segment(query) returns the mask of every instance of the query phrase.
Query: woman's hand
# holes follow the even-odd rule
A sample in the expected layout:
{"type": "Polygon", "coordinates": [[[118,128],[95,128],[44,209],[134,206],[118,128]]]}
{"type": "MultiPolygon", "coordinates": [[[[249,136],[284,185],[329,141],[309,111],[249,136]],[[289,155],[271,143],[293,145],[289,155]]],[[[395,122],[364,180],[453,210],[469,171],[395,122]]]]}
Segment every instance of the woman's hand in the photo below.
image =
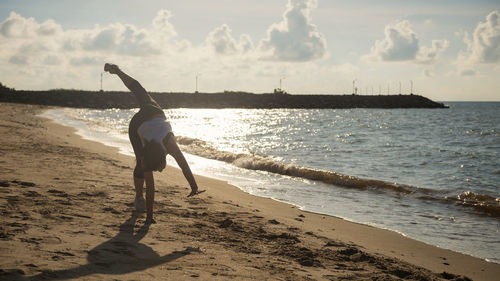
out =
{"type": "Polygon", "coordinates": [[[202,190],[200,191],[196,190],[192,190],[191,193],[186,197],[191,197],[202,193],[206,191],[207,190],[202,190]]]}

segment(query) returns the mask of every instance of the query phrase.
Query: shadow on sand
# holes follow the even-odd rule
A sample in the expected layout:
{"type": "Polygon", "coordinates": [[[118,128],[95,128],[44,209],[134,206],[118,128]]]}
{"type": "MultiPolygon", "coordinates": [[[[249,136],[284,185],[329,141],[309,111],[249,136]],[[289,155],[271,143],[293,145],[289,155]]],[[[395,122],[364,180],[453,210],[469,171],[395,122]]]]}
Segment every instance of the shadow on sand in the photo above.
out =
{"type": "Polygon", "coordinates": [[[95,274],[124,274],[139,271],[166,263],[182,257],[194,252],[200,252],[199,248],[186,247],[183,251],[177,251],[161,256],[151,248],[139,242],[147,233],[149,229],[149,224],[144,224],[134,235],[134,226],[138,216],[132,212],[132,216],[120,225],[119,232],[116,236],[90,250],[87,257],[88,263],[71,269],[52,271],[45,271],[28,279],[33,280],[57,280],[72,279],[95,274]]]}

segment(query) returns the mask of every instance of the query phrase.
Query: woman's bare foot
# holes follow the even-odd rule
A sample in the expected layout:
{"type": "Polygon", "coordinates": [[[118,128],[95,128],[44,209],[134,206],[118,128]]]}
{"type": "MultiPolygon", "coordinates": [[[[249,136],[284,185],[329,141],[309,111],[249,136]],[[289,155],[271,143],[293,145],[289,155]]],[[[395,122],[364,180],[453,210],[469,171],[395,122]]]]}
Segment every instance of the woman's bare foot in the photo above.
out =
{"type": "Polygon", "coordinates": [[[108,72],[112,74],[116,74],[119,70],[119,67],[117,65],[109,63],[105,63],[104,67],[104,71],[108,72]]]}
{"type": "Polygon", "coordinates": [[[156,222],[153,218],[148,216],[146,219],[145,224],[156,224],[156,222]]]}

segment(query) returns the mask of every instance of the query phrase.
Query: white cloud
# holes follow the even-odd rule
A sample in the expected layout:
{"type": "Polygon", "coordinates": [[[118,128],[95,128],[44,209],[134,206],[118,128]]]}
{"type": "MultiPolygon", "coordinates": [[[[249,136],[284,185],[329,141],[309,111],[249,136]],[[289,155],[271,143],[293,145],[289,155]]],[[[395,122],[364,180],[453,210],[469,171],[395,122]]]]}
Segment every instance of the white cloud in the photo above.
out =
{"type": "Polygon", "coordinates": [[[57,56],[53,55],[47,55],[49,56],[45,56],[45,58],[43,60],[43,64],[48,65],[58,65],[62,62],[61,61],[57,56]]]}
{"type": "Polygon", "coordinates": [[[241,50],[245,53],[254,49],[253,41],[252,41],[251,37],[247,34],[242,34],[240,37],[240,42],[239,40],[241,50]]]}
{"type": "Polygon", "coordinates": [[[433,72],[429,69],[424,69],[422,72],[422,76],[426,78],[430,78],[435,76],[434,75],[433,72]]]}
{"type": "Polygon", "coordinates": [[[102,65],[102,58],[90,57],[76,57],[70,59],[70,64],[74,66],[78,66],[93,65],[99,66],[102,65]]]}
{"type": "Polygon", "coordinates": [[[286,61],[307,61],[322,58],[326,53],[326,42],[323,35],[318,31],[316,26],[311,23],[310,11],[317,6],[316,0],[289,0],[286,11],[283,15],[283,19],[280,23],[272,25],[267,32],[267,38],[260,42],[260,49],[266,52],[270,52],[270,57],[275,60],[286,61]]]}
{"type": "Polygon", "coordinates": [[[79,45],[86,50],[106,50],[110,51],[115,48],[118,42],[117,38],[121,32],[119,29],[123,29],[121,25],[116,25],[114,26],[110,26],[103,29],[98,27],[92,32],[88,32],[84,37],[80,39],[79,45]]]}
{"type": "Polygon", "coordinates": [[[483,63],[495,63],[500,61],[500,13],[497,11],[492,11],[486,18],[486,22],[480,22],[474,31],[472,41],[466,35],[465,41],[468,45],[471,54],[469,58],[472,62],[483,63]]]}
{"type": "Polygon", "coordinates": [[[16,65],[26,65],[28,63],[27,58],[26,56],[18,55],[14,55],[9,58],[9,62],[16,65]]]}
{"type": "Polygon", "coordinates": [[[65,32],[65,42],[64,46],[66,50],[74,50],[82,49],[88,51],[102,51],[114,54],[136,56],[145,56],[158,54],[170,47],[169,40],[178,35],[173,25],[168,21],[173,15],[167,10],[160,10],[152,21],[151,28],[140,29],[133,25],[117,23],[109,25],[104,27],[96,26],[91,30],[74,30],[65,32]]]}
{"type": "MultiPolygon", "coordinates": [[[[177,31],[171,23],[172,14],[166,10],[162,10],[157,13],[149,26],[141,27],[123,22],[119,22],[102,26],[98,25],[76,29],[64,29],[52,19],[41,23],[32,18],[13,13],[0,24],[0,77],[10,86],[23,89],[75,88],[94,89],[105,62],[114,62],[133,75],[150,90],[167,90],[178,91],[192,88],[195,75],[201,73],[203,78],[200,86],[203,91],[215,91],[229,89],[267,92],[272,90],[280,77],[302,77],[306,74],[314,76],[314,62],[296,64],[295,61],[306,61],[320,58],[326,54],[326,44],[322,36],[310,22],[310,10],[316,6],[316,1],[289,1],[282,23],[270,27],[269,32],[279,33],[280,39],[271,35],[255,46],[249,34],[234,35],[228,25],[224,24],[217,27],[210,32],[202,44],[194,45],[189,41],[177,38],[177,31]],[[268,39],[268,46],[264,52],[262,45],[268,39]],[[262,77],[258,73],[268,73],[262,77]],[[285,45],[272,45],[280,43],[285,45]]],[[[123,89],[123,85],[114,79],[105,77],[105,88],[123,89]]],[[[340,73],[351,72],[354,66],[348,64],[335,70],[325,67],[324,72],[340,73]]]]}
{"type": "Polygon", "coordinates": [[[1,66],[11,71],[9,65],[23,66],[41,63],[48,55],[57,53],[60,44],[58,41],[63,33],[62,27],[50,19],[39,24],[34,18],[25,18],[15,12],[11,12],[8,18],[0,23],[0,47],[2,51],[0,53],[1,66]]]}
{"type": "Polygon", "coordinates": [[[472,69],[463,69],[462,71],[461,69],[459,74],[462,76],[472,76],[476,75],[476,71],[472,69]]]}
{"type": "Polygon", "coordinates": [[[230,55],[235,54],[238,50],[237,43],[231,35],[231,30],[225,23],[212,31],[208,35],[206,41],[208,45],[214,49],[215,53],[225,55],[230,55]]]}
{"type": "Polygon", "coordinates": [[[405,20],[394,24],[390,24],[385,27],[385,38],[382,40],[377,40],[371,50],[371,56],[375,59],[383,61],[402,61],[415,59],[418,51],[419,45],[417,36],[411,27],[409,21],[405,20]]]}
{"type": "Polygon", "coordinates": [[[249,35],[243,33],[240,37],[239,42],[236,41],[231,34],[232,30],[230,29],[228,25],[224,24],[214,29],[214,30],[209,33],[206,39],[206,43],[216,54],[223,55],[230,55],[241,54],[246,53],[254,49],[252,40],[249,35]]]}
{"type": "Polygon", "coordinates": [[[417,61],[423,63],[430,63],[436,60],[441,52],[448,48],[449,44],[449,40],[432,40],[432,46],[431,48],[424,46],[420,47],[419,51],[417,54],[417,61]]]}
{"type": "MultiPolygon", "coordinates": [[[[153,44],[154,35],[147,31],[139,29],[132,25],[113,24],[103,28],[97,27],[90,31],[84,31],[82,35],[78,36],[76,40],[76,48],[91,51],[102,51],[125,55],[138,56],[146,56],[159,53],[161,51],[153,44]]],[[[70,41],[75,39],[70,37],[70,41]]],[[[75,43],[71,45],[75,48],[75,43]]]]}
{"type": "MultiPolygon", "coordinates": [[[[95,83],[96,72],[101,73],[103,63],[109,60],[124,65],[130,64],[138,68],[148,64],[153,64],[158,61],[160,56],[166,56],[181,49],[191,49],[189,42],[171,40],[178,34],[168,20],[171,16],[170,11],[160,10],[149,27],[139,28],[133,25],[118,23],[102,26],[97,25],[87,29],[65,29],[51,19],[40,23],[33,18],[28,18],[13,12],[4,20],[0,22],[0,75],[3,80],[15,87],[33,89],[62,88],[87,88],[95,83]]],[[[152,69],[150,74],[156,73],[152,69]]]]}
{"type": "MultiPolygon", "coordinates": [[[[239,35],[239,40],[232,37],[231,30],[227,25],[223,25],[208,34],[206,44],[194,46],[188,40],[176,40],[177,32],[169,20],[172,16],[170,12],[161,9],[148,27],[141,28],[127,23],[116,23],[103,26],[96,25],[89,28],[75,29],[65,29],[51,20],[40,23],[32,18],[26,18],[14,12],[0,24],[0,76],[4,82],[16,88],[31,89],[64,88],[86,88],[95,86],[96,73],[101,73],[103,64],[108,61],[116,63],[133,74],[138,73],[137,77],[148,89],[167,90],[180,90],[188,88],[195,73],[203,73],[207,81],[214,81],[212,88],[224,87],[228,89],[232,88],[225,75],[234,77],[237,72],[243,75],[252,75],[258,67],[253,67],[257,58],[252,40],[248,34],[239,35]],[[222,60],[220,56],[214,56],[214,50],[218,53],[226,55],[222,60]]],[[[110,79],[109,85],[120,90],[123,86],[117,81],[110,79]]]]}
{"type": "Polygon", "coordinates": [[[62,27],[58,24],[57,24],[51,19],[49,19],[38,26],[37,34],[44,36],[52,36],[60,33],[61,31],[62,33],[62,27]]]}
{"type": "Polygon", "coordinates": [[[386,25],[384,33],[385,33],[385,38],[381,40],[376,40],[375,45],[371,47],[371,51],[369,55],[363,57],[364,59],[374,61],[385,61],[389,62],[398,61],[413,61],[419,63],[431,63],[437,59],[440,53],[446,49],[449,45],[448,40],[433,40],[431,48],[424,46],[420,46],[418,37],[408,20],[405,20],[386,25]]]}
{"type": "Polygon", "coordinates": [[[459,53],[455,63],[457,66],[457,70],[456,74],[460,76],[473,76],[478,74],[477,68],[479,64],[490,65],[500,63],[500,13],[497,11],[491,11],[486,17],[486,22],[479,22],[474,31],[472,37],[467,32],[463,31],[457,32],[457,36],[462,36],[467,46],[467,51],[462,51],[459,53]]]}
{"type": "Polygon", "coordinates": [[[177,36],[177,33],[174,27],[169,21],[169,20],[172,16],[171,12],[167,10],[160,10],[157,14],[152,23],[153,28],[157,31],[157,33],[163,37],[168,39],[177,36]]]}
{"type": "Polygon", "coordinates": [[[154,45],[155,35],[149,31],[138,29],[132,25],[114,24],[104,27],[96,26],[92,29],[69,30],[63,31],[62,27],[52,20],[48,20],[40,24],[34,18],[25,18],[14,12],[12,12],[8,18],[0,24],[0,34],[4,37],[3,42],[4,52],[19,53],[36,58],[38,54],[38,61],[41,53],[69,53],[90,51],[95,52],[131,55],[142,55],[155,54],[160,51],[154,45]]]}
{"type": "Polygon", "coordinates": [[[117,23],[102,27],[97,25],[90,29],[79,29],[63,30],[61,26],[50,19],[42,23],[38,23],[34,18],[25,18],[12,11],[9,17],[0,23],[0,37],[3,37],[0,43],[2,50],[0,57],[8,57],[7,61],[14,64],[27,63],[39,63],[43,65],[52,65],[68,63],[72,65],[90,65],[103,57],[116,56],[145,56],[163,54],[170,48],[177,49],[186,48],[191,46],[185,42],[167,42],[178,34],[168,20],[171,16],[170,11],[160,10],[153,20],[150,28],[140,29],[133,25],[117,23]]]}
{"type": "Polygon", "coordinates": [[[27,38],[37,36],[51,36],[56,34],[62,31],[61,26],[57,24],[52,20],[48,20],[40,24],[36,22],[34,18],[25,18],[15,12],[11,12],[8,18],[0,24],[0,34],[7,38],[27,38]]]}

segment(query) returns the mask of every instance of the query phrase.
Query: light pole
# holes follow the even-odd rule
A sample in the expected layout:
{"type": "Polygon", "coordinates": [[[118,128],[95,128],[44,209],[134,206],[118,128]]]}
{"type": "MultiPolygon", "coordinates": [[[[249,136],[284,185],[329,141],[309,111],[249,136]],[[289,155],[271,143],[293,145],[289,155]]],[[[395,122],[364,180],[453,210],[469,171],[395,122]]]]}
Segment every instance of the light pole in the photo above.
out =
{"type": "Polygon", "coordinates": [[[103,92],[103,72],[101,72],[100,77],[100,91],[103,92]]]}
{"type": "Polygon", "coordinates": [[[196,79],[195,93],[198,93],[198,77],[202,75],[200,74],[196,74],[195,81],[196,79]]]}
{"type": "Polygon", "coordinates": [[[352,93],[355,94],[356,94],[357,91],[354,90],[356,90],[355,85],[355,81],[356,83],[357,79],[355,79],[352,81],[353,87],[352,93]]]}
{"type": "Polygon", "coordinates": [[[410,90],[410,94],[413,94],[413,82],[414,81],[410,80],[411,89],[410,90]]]}

